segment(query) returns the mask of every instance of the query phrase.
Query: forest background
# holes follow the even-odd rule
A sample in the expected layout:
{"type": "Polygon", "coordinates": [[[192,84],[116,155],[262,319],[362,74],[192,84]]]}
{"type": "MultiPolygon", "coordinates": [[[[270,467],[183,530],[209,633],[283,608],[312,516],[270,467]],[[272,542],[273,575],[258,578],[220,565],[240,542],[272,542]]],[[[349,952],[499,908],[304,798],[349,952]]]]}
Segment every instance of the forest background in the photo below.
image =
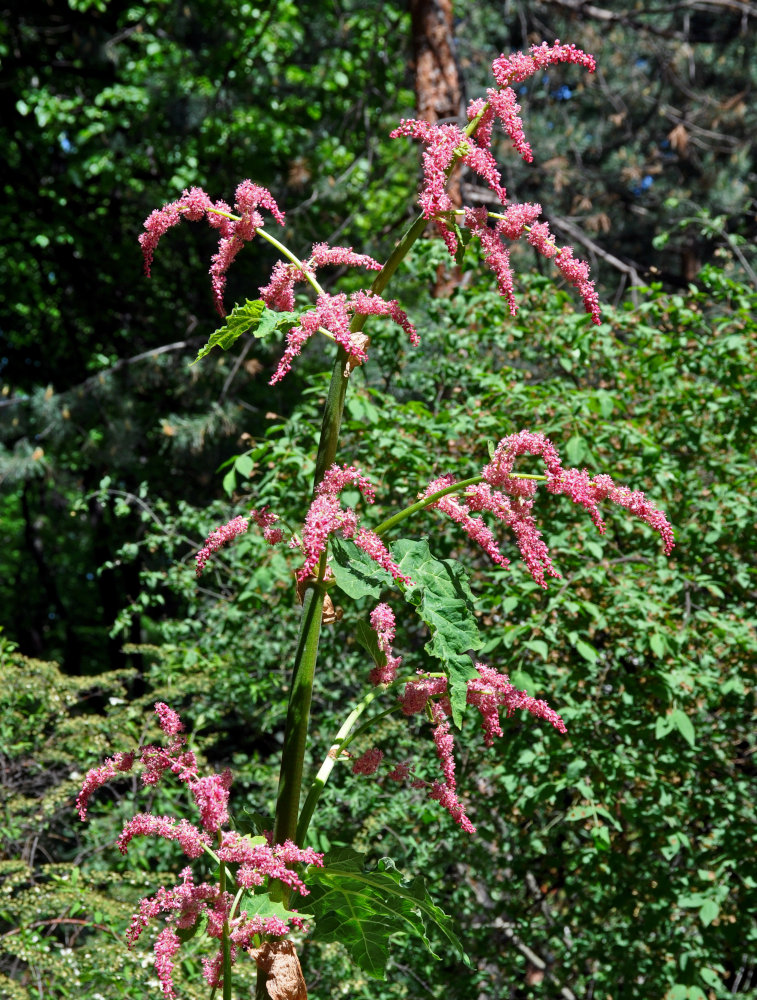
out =
{"type": "MultiPolygon", "coordinates": [[[[129,782],[101,801],[84,839],[72,807],[82,773],[106,754],[144,737],[145,707],[161,698],[192,719],[194,740],[213,767],[234,766],[237,809],[271,808],[286,701],[286,663],[295,638],[294,591],[286,558],[247,535],[196,585],[192,558],[210,529],[247,507],[277,499],[277,510],[297,521],[310,488],[327,363],[312,349],[284,389],[266,384],[281,345],[254,341],[188,366],[217,323],[205,274],[214,239],[194,226],[170,234],[148,283],[136,239],[147,213],[195,183],[227,200],[244,176],[268,186],[287,212],[287,239],[300,251],[323,239],[384,257],[411,215],[418,176],[418,151],[387,132],[430,100],[420,69],[434,30],[447,46],[453,108],[480,93],[495,55],[560,37],[596,54],[599,72],[587,80],[560,66],[530,82],[521,102],[537,162],[530,166],[502,150],[503,177],[511,197],[541,202],[554,233],[590,261],[607,309],[602,327],[592,328],[570,294],[523,252],[519,315],[514,320],[471,262],[450,276],[436,240],[424,240],[394,290],[423,334],[424,360],[416,364],[388,327],[348,406],[346,451],[370,432],[374,474],[413,494],[440,470],[434,443],[479,468],[487,442],[525,426],[549,433],[571,464],[609,473],[653,496],[677,528],[673,560],[652,555],[616,518],[606,537],[588,537],[560,507],[551,506],[546,534],[565,577],[543,594],[520,567],[483,576],[477,554],[468,554],[488,647],[519,687],[549,699],[569,723],[568,739],[515,720],[485,771],[474,756],[461,762],[461,783],[473,790],[479,836],[470,841],[420,800],[412,803],[372,780],[338,772],[315,844],[320,849],[354,842],[427,879],[435,900],[456,918],[474,970],[423,956],[397,933],[385,983],[369,979],[339,942],[312,940],[303,947],[315,997],[593,998],[757,996],[757,900],[754,858],[755,470],[755,276],[756,6],[734,0],[664,4],[498,3],[380,3],[32,1],[4,6],[0,23],[3,240],[0,246],[0,714],[1,808],[0,995],[10,999],[148,996],[153,973],[145,952],[127,953],[122,939],[135,901],[175,859],[153,843],[120,858],[111,846],[131,808],[129,782]],[[289,484],[292,509],[282,510],[273,480],[289,484]]],[[[317,752],[329,745],[343,700],[368,676],[362,650],[327,636],[314,708],[317,752]]],[[[229,302],[255,296],[273,260],[262,245],[248,246],[229,276],[229,302]]],[[[438,551],[460,551],[458,538],[428,519],[438,551]]],[[[189,959],[184,996],[201,996],[195,967],[189,959]]],[[[486,197],[462,175],[466,204],[486,197]]],[[[163,791],[151,801],[156,812],[177,808],[163,791]]]]}

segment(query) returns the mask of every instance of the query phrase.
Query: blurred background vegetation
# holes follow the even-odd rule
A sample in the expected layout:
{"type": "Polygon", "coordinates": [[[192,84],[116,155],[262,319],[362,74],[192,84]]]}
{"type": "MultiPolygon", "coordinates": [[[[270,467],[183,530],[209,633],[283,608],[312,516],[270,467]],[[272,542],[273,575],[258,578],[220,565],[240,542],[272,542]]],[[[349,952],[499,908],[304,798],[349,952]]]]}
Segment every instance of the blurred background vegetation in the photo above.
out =
{"type": "MultiPolygon", "coordinates": [[[[485,763],[471,722],[459,774],[479,836],[468,840],[416,793],[337,770],[314,841],[321,849],[352,842],[430,880],[432,896],[458,919],[475,971],[427,958],[399,934],[386,984],[363,980],[338,945],[307,942],[303,956],[315,997],[593,998],[757,996],[754,851],[755,473],[755,8],[747,3],[687,1],[666,6],[551,2],[457,6],[447,32],[464,101],[481,94],[493,56],[543,40],[573,41],[598,57],[596,76],[561,67],[528,81],[520,98],[536,161],[530,167],[502,148],[503,175],[511,198],[540,201],[557,237],[590,260],[608,309],[598,329],[528,251],[518,253],[521,311],[513,321],[472,256],[451,293],[427,299],[446,265],[436,240],[423,241],[394,287],[422,333],[422,350],[411,355],[391,327],[376,323],[373,353],[349,400],[342,455],[367,467],[382,497],[410,498],[434,475],[474,473],[486,458],[486,443],[524,426],[548,432],[569,462],[648,491],[677,527],[678,547],[667,562],[650,534],[612,513],[603,539],[567,504],[548,497],[539,511],[563,578],[542,594],[519,565],[496,572],[431,514],[421,525],[437,553],[464,557],[490,638],[485,655],[531,693],[549,699],[569,723],[568,739],[517,718],[485,763]]],[[[147,996],[154,990],[149,950],[127,953],[122,940],[134,903],[180,862],[164,844],[135,845],[123,860],[111,845],[135,805],[130,781],[100,795],[85,830],[73,814],[80,775],[102,757],[148,737],[149,706],[159,697],[184,712],[207,762],[235,768],[237,815],[272,809],[296,615],[290,559],[246,535],[196,585],[192,557],[209,530],[255,503],[299,522],[307,502],[329,359],[314,344],[283,386],[267,386],[279,348],[255,342],[187,367],[216,324],[206,271],[215,240],[201,227],[179,227],[161,244],[151,282],[143,278],[136,238],[148,212],[195,183],[227,201],[244,176],[269,186],[287,212],[287,241],[303,253],[314,240],[334,241],[384,256],[412,214],[419,150],[386,135],[418,103],[419,3],[149,2],[33,0],[3,7],[0,23],[3,241],[0,247],[0,674],[2,789],[0,995],[14,998],[147,996]]],[[[346,627],[326,631],[316,699],[313,760],[317,763],[370,667],[346,627]]],[[[274,259],[253,243],[230,272],[227,302],[255,296],[274,259]]],[[[429,756],[427,731],[387,722],[379,741],[396,759],[429,756]]],[[[186,807],[170,789],[143,795],[141,808],[181,813],[186,807]]],[[[423,639],[410,626],[397,639],[407,667],[420,665],[423,639]]],[[[199,957],[186,961],[181,995],[198,996],[199,957]]],[[[486,197],[462,176],[466,203],[486,197]]]]}

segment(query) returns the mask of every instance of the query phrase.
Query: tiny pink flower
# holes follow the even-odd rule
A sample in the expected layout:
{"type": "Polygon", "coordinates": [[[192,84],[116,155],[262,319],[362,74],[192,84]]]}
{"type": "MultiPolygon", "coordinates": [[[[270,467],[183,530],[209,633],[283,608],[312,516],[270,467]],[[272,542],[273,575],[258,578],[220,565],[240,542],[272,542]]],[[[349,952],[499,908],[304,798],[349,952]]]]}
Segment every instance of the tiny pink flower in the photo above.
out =
{"type": "Polygon", "coordinates": [[[380,538],[372,531],[361,528],[354,540],[356,545],[368,554],[370,558],[384,569],[399,583],[407,587],[414,585],[410,577],[403,573],[380,538]]]}
{"type": "Polygon", "coordinates": [[[176,735],[184,730],[185,727],[177,713],[164,703],[156,702],[154,708],[155,712],[158,716],[161,729],[168,735],[176,735]]]}
{"type": "Polygon", "coordinates": [[[189,782],[189,787],[200,812],[202,825],[207,831],[214,833],[229,822],[228,808],[229,790],[232,780],[231,770],[227,769],[221,775],[216,774],[205,776],[189,782]]]}
{"type": "Polygon", "coordinates": [[[384,757],[383,751],[375,747],[370,749],[354,760],[352,767],[353,774],[372,775],[377,771],[384,757]]]}
{"type": "Polygon", "coordinates": [[[210,839],[207,833],[199,830],[183,818],[179,821],[167,816],[158,816],[148,813],[138,813],[128,821],[116,843],[121,853],[126,855],[129,842],[136,836],[158,836],[164,839],[178,842],[185,855],[190,858],[198,858],[203,852],[205,846],[210,844],[210,839]]]}
{"type": "Polygon", "coordinates": [[[204,569],[211,554],[219,550],[223,545],[247,531],[249,526],[249,518],[239,515],[209,534],[204,545],[199,551],[196,557],[196,575],[200,575],[204,569]]]}
{"type": "Polygon", "coordinates": [[[154,947],[155,960],[154,964],[164,997],[168,1000],[177,1000],[172,977],[174,966],[172,959],[180,949],[181,942],[173,927],[167,926],[157,937],[154,947]]]}
{"type": "Polygon", "coordinates": [[[395,620],[394,615],[388,604],[381,603],[371,612],[370,619],[371,628],[377,633],[377,644],[380,651],[384,654],[386,661],[385,666],[377,666],[372,669],[370,675],[371,682],[377,686],[381,684],[389,684],[395,679],[397,670],[401,662],[401,658],[393,656],[392,645],[395,634],[395,620]]]}

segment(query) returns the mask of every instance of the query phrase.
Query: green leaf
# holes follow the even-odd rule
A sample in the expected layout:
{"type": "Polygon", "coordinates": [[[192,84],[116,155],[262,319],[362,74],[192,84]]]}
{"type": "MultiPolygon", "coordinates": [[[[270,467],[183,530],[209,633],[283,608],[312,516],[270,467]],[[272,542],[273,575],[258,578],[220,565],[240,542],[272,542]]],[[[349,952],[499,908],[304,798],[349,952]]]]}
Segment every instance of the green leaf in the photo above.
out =
{"type": "Polygon", "coordinates": [[[522,644],[524,647],[529,649],[536,653],[545,661],[547,660],[549,652],[549,648],[546,642],[537,639],[527,641],[522,644]]]}
{"type": "Polygon", "coordinates": [[[234,468],[237,473],[244,478],[249,478],[254,468],[254,462],[249,454],[244,454],[235,459],[234,468]]]}
{"type": "Polygon", "coordinates": [[[716,919],[720,912],[720,905],[713,899],[707,899],[700,908],[699,913],[699,917],[703,925],[707,926],[713,922],[716,919]]]}
{"type": "Polygon", "coordinates": [[[228,495],[231,495],[236,487],[236,478],[235,469],[232,467],[225,475],[222,481],[223,488],[228,495]]]}
{"type": "Polygon", "coordinates": [[[242,306],[236,304],[226,319],[226,324],[214,332],[207,343],[199,351],[193,365],[209,354],[213,347],[218,346],[227,351],[242,334],[250,333],[257,338],[263,339],[279,327],[290,325],[296,319],[296,313],[280,313],[269,309],[262,300],[246,300],[242,306]]]}
{"type": "Polygon", "coordinates": [[[482,643],[473,609],[473,600],[465,567],[451,559],[438,560],[431,553],[426,540],[414,541],[402,538],[391,548],[401,570],[413,580],[414,585],[405,590],[405,599],[416,607],[419,616],[429,628],[432,639],[424,646],[427,652],[440,660],[449,679],[449,691],[453,720],[456,726],[460,727],[467,700],[467,681],[479,676],[467,652],[481,648],[482,643]]]}
{"type": "Polygon", "coordinates": [[[666,649],[666,643],[664,637],[658,633],[654,633],[649,640],[651,649],[656,657],[661,658],[665,655],[666,649]]]}
{"type": "Polygon", "coordinates": [[[358,620],[356,631],[356,637],[361,646],[367,651],[376,665],[382,667],[386,665],[386,655],[379,649],[377,641],[377,634],[364,619],[358,620]]]}
{"type": "Polygon", "coordinates": [[[692,748],[695,746],[695,733],[693,725],[688,716],[681,709],[675,709],[671,714],[671,718],[674,726],[692,748]]]}
{"type": "Polygon", "coordinates": [[[352,541],[333,535],[330,545],[333,556],[331,566],[338,587],[353,599],[369,596],[379,600],[382,590],[393,583],[391,575],[383,569],[352,541]]]}
{"type": "Polygon", "coordinates": [[[598,655],[595,649],[589,644],[579,639],[574,644],[577,652],[586,660],[590,663],[596,663],[598,659],[598,655]]]}
{"type": "Polygon", "coordinates": [[[366,870],[365,855],[347,848],[334,850],[326,856],[324,867],[308,869],[307,880],[309,890],[308,904],[315,914],[314,938],[326,942],[337,941],[346,947],[353,961],[367,974],[376,979],[384,979],[390,938],[400,932],[419,937],[431,954],[438,958],[427,937],[427,927],[432,924],[463,962],[471,965],[454,931],[452,919],[432,902],[427,892],[423,875],[406,880],[390,858],[382,858],[376,869],[366,870]]]}

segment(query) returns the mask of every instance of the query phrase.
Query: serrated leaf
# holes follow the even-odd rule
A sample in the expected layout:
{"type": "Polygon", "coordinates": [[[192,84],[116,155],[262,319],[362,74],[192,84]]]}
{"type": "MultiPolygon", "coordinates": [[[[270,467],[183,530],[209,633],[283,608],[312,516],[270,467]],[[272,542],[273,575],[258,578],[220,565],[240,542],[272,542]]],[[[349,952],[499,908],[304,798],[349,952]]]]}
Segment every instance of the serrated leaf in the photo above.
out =
{"type": "Polygon", "coordinates": [[[391,575],[383,569],[352,541],[334,535],[331,540],[331,549],[333,556],[331,567],[338,587],[354,600],[367,596],[379,599],[382,590],[393,583],[391,575]]]}
{"type": "Polygon", "coordinates": [[[473,599],[470,589],[467,572],[461,564],[452,559],[438,560],[432,555],[425,539],[418,541],[400,539],[391,549],[402,571],[413,580],[414,586],[406,589],[405,596],[407,601],[416,607],[419,616],[429,628],[432,637],[424,648],[428,653],[441,661],[449,680],[449,693],[454,724],[460,727],[467,700],[467,681],[478,676],[477,672],[467,653],[481,648],[482,643],[473,609],[473,599]]]}
{"type": "Polygon", "coordinates": [[[470,963],[453,929],[453,920],[433,903],[428,895],[423,876],[405,880],[390,858],[383,858],[375,869],[365,870],[365,855],[348,848],[333,851],[326,856],[323,868],[313,868],[308,871],[307,881],[310,892],[308,904],[315,914],[314,938],[327,942],[338,941],[347,949],[355,963],[369,975],[378,979],[384,978],[390,938],[399,932],[419,937],[433,956],[438,957],[432,949],[426,933],[428,924],[433,924],[466,964],[470,963]]]}
{"type": "MultiPolygon", "coordinates": [[[[260,893],[245,893],[240,908],[246,911],[249,916],[258,915],[264,918],[274,916],[285,922],[291,916],[291,912],[279,901],[272,900],[266,892],[260,893]]],[[[306,913],[302,912],[298,909],[296,915],[304,920],[316,920],[315,914],[310,912],[306,913]]]]}
{"type": "Polygon", "coordinates": [[[242,334],[249,333],[261,340],[279,327],[290,325],[296,319],[296,313],[281,313],[268,309],[263,300],[246,300],[242,306],[236,304],[226,319],[226,323],[212,334],[207,343],[199,351],[193,365],[209,354],[213,347],[218,346],[227,351],[242,334]]]}

